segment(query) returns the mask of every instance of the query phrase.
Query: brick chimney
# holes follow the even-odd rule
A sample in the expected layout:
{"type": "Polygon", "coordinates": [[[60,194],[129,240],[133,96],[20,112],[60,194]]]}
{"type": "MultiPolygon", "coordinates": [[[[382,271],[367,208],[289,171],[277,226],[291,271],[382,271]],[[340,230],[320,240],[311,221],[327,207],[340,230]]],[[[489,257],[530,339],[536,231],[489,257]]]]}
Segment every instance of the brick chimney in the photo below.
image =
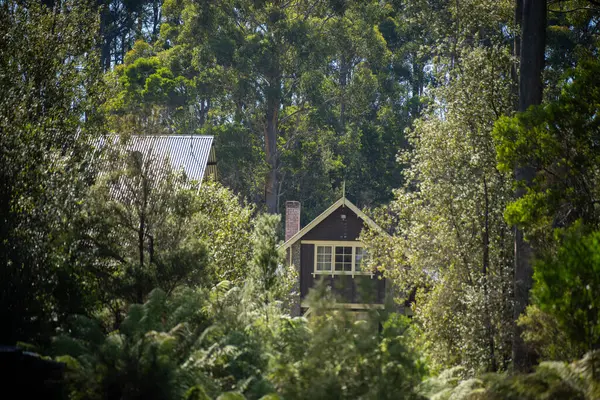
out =
{"type": "Polygon", "coordinates": [[[296,201],[286,201],[286,206],[285,229],[285,241],[288,240],[300,230],[300,211],[301,207],[300,202],[296,201]]]}

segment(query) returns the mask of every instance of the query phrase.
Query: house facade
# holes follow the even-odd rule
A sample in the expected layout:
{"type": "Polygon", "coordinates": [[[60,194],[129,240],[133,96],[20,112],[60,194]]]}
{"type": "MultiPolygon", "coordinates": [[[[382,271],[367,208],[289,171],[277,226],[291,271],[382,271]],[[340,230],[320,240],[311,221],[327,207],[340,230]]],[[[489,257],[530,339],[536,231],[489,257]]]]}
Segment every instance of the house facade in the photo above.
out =
{"type": "Polygon", "coordinates": [[[295,267],[298,273],[297,290],[300,298],[292,312],[296,316],[305,314],[308,310],[306,299],[310,289],[320,280],[330,287],[336,298],[336,302],[332,307],[358,311],[373,308],[382,308],[387,291],[386,280],[378,273],[366,268],[365,264],[368,259],[368,254],[363,243],[359,239],[361,231],[365,226],[380,229],[374,222],[346,198],[342,197],[320,215],[303,228],[300,227],[300,203],[293,201],[286,202],[286,240],[283,246],[286,256],[286,263],[295,267]]]}

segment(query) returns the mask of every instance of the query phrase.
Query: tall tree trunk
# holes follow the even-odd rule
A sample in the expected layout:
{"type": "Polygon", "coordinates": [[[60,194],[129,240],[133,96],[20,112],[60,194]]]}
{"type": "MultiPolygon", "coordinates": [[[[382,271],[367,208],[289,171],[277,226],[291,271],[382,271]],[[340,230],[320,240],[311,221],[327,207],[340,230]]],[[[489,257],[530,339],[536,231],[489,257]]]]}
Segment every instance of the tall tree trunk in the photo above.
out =
{"type": "Polygon", "coordinates": [[[138,304],[142,304],[144,299],[144,280],[145,256],[144,252],[145,244],[145,239],[147,232],[147,216],[149,192],[150,190],[149,183],[143,171],[143,162],[140,160],[140,170],[142,182],[142,196],[139,213],[138,240],[139,264],[136,279],[136,300],[138,304]]]}
{"type": "MultiPolygon", "coordinates": [[[[545,38],[547,5],[545,0],[523,0],[523,6],[520,57],[519,102],[519,111],[525,111],[529,106],[541,104],[543,90],[542,73],[544,65],[545,38]]],[[[529,302],[529,292],[531,288],[533,271],[532,264],[533,253],[530,244],[524,240],[522,230],[515,228],[515,237],[514,316],[515,320],[523,313],[529,302]]],[[[529,371],[534,363],[534,358],[521,337],[522,331],[515,323],[515,333],[513,339],[513,363],[516,371],[529,371]]],[[[533,166],[529,165],[515,167],[515,179],[523,183],[516,191],[517,198],[522,197],[526,192],[526,186],[532,182],[535,172],[533,166]]]]}
{"type": "Polygon", "coordinates": [[[146,222],[145,217],[145,212],[143,211],[141,212],[138,230],[138,243],[139,261],[139,265],[137,269],[136,278],[136,302],[139,304],[143,303],[143,279],[144,259],[144,246],[145,226],[146,222]]]}
{"type": "Polygon", "coordinates": [[[144,12],[143,7],[140,6],[140,10],[137,14],[136,29],[136,35],[135,39],[138,40],[144,40],[143,33],[143,22],[144,12]]]}
{"type": "MultiPolygon", "coordinates": [[[[128,36],[128,31],[124,29],[121,40],[120,56],[119,63],[124,63],[124,58],[126,54],[129,49],[128,42],[129,41],[128,36]]],[[[115,59],[115,64],[117,63],[115,59]]]]}
{"type": "Polygon", "coordinates": [[[205,121],[206,102],[203,98],[200,102],[200,108],[199,123],[199,127],[201,127],[204,125],[205,121]]]}
{"type": "Polygon", "coordinates": [[[484,227],[482,235],[483,248],[482,261],[482,269],[483,281],[485,322],[485,326],[488,342],[489,358],[490,362],[489,367],[490,371],[495,372],[498,370],[497,362],[495,352],[495,344],[494,333],[489,305],[489,271],[490,263],[489,250],[490,246],[489,231],[489,214],[490,216],[488,186],[485,174],[483,178],[484,200],[484,227]]]}
{"type": "Polygon", "coordinates": [[[160,12],[161,14],[161,10],[160,3],[158,0],[154,0],[153,5],[153,13],[152,34],[152,40],[155,42],[157,38],[159,33],[159,25],[161,17],[160,12]]]}
{"type": "MultiPolygon", "coordinates": [[[[420,65],[417,61],[413,61],[412,66],[412,97],[418,99],[418,101],[413,101],[411,109],[412,117],[411,115],[413,121],[419,118],[421,110],[421,103],[420,99],[422,95],[423,91],[423,78],[422,69],[420,65]]],[[[416,60],[418,56],[415,52],[412,57],[416,60]]]]}
{"type": "MultiPolygon", "coordinates": [[[[515,60],[520,60],[521,50],[521,28],[523,9],[523,0],[515,0],[514,22],[515,36],[513,42],[513,55],[515,60]]],[[[511,71],[511,76],[513,83],[513,94],[515,99],[514,108],[515,111],[518,111],[519,105],[519,63],[515,62],[512,66],[511,71]]]]}
{"type": "Polygon", "coordinates": [[[278,157],[277,146],[278,124],[278,114],[281,100],[280,99],[281,82],[279,77],[274,78],[269,88],[267,103],[266,117],[265,142],[265,155],[269,170],[267,174],[265,192],[265,199],[268,213],[274,214],[278,212],[277,206],[278,190],[277,163],[278,157]]]}
{"type": "Polygon", "coordinates": [[[340,128],[340,132],[342,135],[345,131],[346,126],[346,92],[347,82],[349,71],[349,62],[347,57],[343,53],[341,57],[340,74],[339,78],[341,91],[340,108],[340,122],[339,120],[340,128]]]}
{"type": "Polygon", "coordinates": [[[108,30],[110,16],[110,12],[108,6],[104,4],[98,4],[101,9],[100,18],[99,34],[101,39],[100,41],[101,45],[101,64],[104,72],[109,71],[111,66],[111,53],[112,37],[108,30]]]}
{"type": "Polygon", "coordinates": [[[542,73],[545,61],[544,53],[545,49],[546,23],[546,17],[547,9],[546,0],[523,0],[522,39],[521,37],[520,60],[519,105],[519,111],[526,111],[529,106],[541,104],[543,91],[542,73]]]}

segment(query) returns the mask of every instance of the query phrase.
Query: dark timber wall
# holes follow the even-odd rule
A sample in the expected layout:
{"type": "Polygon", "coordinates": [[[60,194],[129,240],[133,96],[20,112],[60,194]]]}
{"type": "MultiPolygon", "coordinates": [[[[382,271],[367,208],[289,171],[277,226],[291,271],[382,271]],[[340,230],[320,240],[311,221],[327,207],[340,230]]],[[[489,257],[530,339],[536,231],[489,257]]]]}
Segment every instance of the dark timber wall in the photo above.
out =
{"type": "Polygon", "coordinates": [[[300,282],[301,300],[303,300],[314,283],[314,279],[311,272],[314,272],[314,245],[302,244],[301,247],[301,265],[300,282]]]}
{"type": "Polygon", "coordinates": [[[353,212],[348,207],[340,207],[331,214],[324,220],[303,236],[301,240],[321,240],[342,241],[346,240],[351,241],[357,240],[364,225],[363,221],[353,212]],[[346,220],[341,219],[342,214],[346,215],[346,220]]]}
{"type": "MultiPolygon", "coordinates": [[[[355,275],[354,279],[351,275],[318,275],[313,278],[314,266],[314,256],[315,246],[311,244],[301,244],[300,290],[301,299],[305,298],[316,279],[324,279],[326,283],[338,297],[338,301],[343,303],[366,304],[382,304],[385,297],[385,280],[381,279],[379,272],[373,276],[355,275]]],[[[357,241],[364,224],[363,221],[347,207],[340,207],[310,231],[303,236],[301,240],[348,241],[357,241]],[[341,214],[346,215],[346,219],[342,221],[341,214]]]]}

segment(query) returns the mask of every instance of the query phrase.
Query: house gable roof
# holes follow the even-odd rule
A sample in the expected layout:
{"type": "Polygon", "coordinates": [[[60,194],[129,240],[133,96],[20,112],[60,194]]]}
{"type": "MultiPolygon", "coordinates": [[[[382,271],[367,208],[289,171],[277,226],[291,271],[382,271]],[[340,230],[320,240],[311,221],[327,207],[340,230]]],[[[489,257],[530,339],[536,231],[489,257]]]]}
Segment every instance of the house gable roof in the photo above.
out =
{"type": "Polygon", "coordinates": [[[299,231],[282,245],[283,250],[287,249],[299,240],[339,208],[343,206],[347,207],[352,211],[365,223],[371,228],[382,231],[380,227],[376,223],[345,197],[342,197],[321,214],[299,231]]]}

